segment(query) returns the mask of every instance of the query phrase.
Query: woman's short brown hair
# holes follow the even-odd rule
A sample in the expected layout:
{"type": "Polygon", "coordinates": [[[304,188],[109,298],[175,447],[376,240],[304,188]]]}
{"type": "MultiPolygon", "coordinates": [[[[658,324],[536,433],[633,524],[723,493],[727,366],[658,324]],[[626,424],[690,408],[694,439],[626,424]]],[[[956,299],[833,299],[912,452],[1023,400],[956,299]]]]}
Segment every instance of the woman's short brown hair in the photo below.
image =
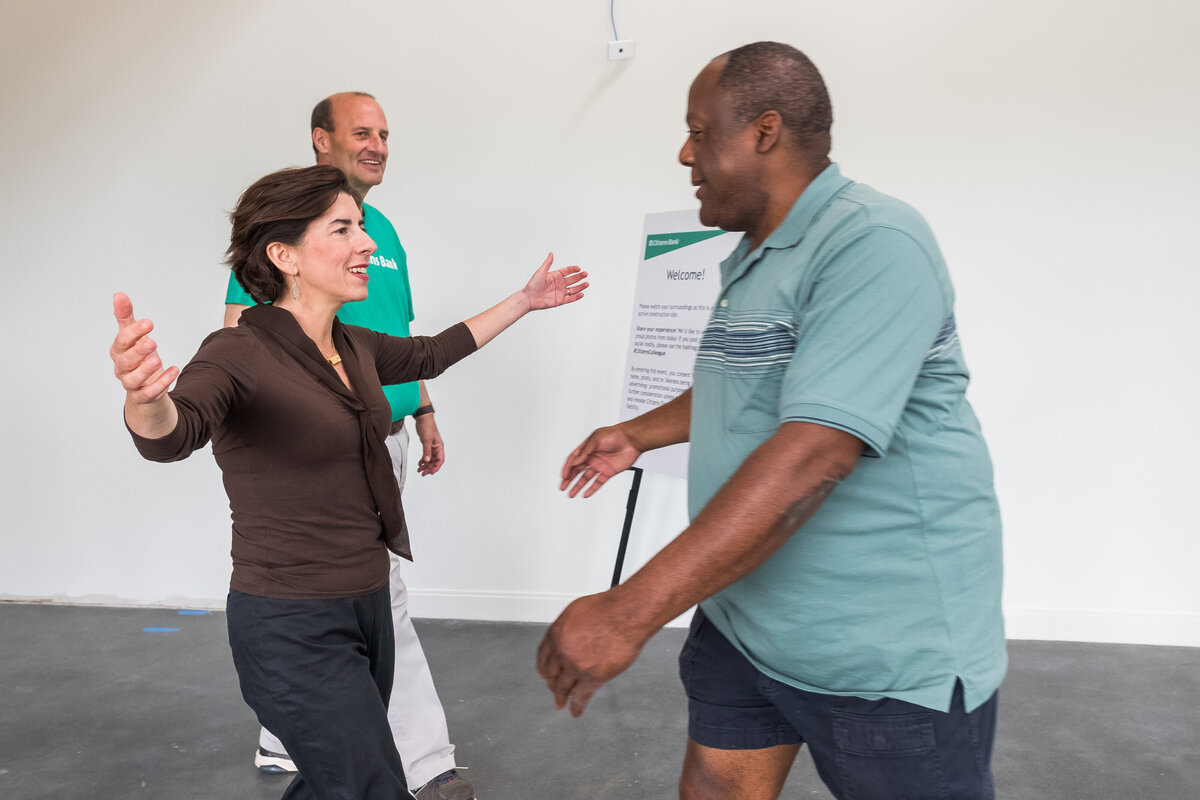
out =
{"type": "Polygon", "coordinates": [[[363,199],[349,184],[341,170],[333,166],[319,165],[313,167],[284,169],[261,178],[244,191],[230,217],[232,224],[231,239],[225,258],[238,282],[257,303],[273,302],[281,296],[287,287],[284,275],[271,261],[265,251],[272,241],[294,246],[301,242],[309,224],[324,214],[342,193],[350,194],[361,209],[363,199]]]}

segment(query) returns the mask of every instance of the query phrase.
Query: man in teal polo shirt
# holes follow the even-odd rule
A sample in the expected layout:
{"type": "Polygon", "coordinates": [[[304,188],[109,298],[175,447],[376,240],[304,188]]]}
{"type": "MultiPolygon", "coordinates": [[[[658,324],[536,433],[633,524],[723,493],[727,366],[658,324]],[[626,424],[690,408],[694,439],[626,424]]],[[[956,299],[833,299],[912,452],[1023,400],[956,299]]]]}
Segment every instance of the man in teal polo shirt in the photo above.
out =
{"type": "Polygon", "coordinates": [[[836,797],[992,798],[990,763],[997,691],[1007,666],[1002,622],[1000,525],[989,455],[965,393],[968,376],[957,334],[950,280],[931,231],[912,207],[844,177],[829,159],[832,110],[816,66],[794,47],[762,41],[727,53],[710,62],[691,86],[681,163],[690,168],[704,224],[746,234],[721,268],[722,288],[696,357],[692,389],[643,416],[593,433],[564,464],[562,488],[588,496],[647,450],[689,440],[689,527],[620,587],[574,601],[548,630],[537,663],[559,706],[580,715],[597,687],[626,668],[652,633],[694,604],[699,604],[679,665],[689,700],[689,736],[680,786],[680,798],[776,798],[801,744],[807,743],[821,777],[836,797]]]}
{"type": "MultiPolygon", "coordinates": [[[[475,795],[472,785],[457,770],[445,716],[408,610],[406,589],[400,573],[400,559],[392,554],[391,599],[396,648],[395,673],[388,715],[405,773],[418,800],[473,800],[475,795]]],[[[388,126],[382,109],[370,94],[349,91],[326,98],[313,109],[311,124],[312,141],[317,163],[338,166],[346,175],[350,184],[363,196],[383,179],[388,153],[388,126]]],[[[408,336],[414,315],[408,280],[406,254],[390,221],[376,209],[363,203],[364,227],[378,246],[369,263],[369,295],[366,300],[344,305],[337,315],[343,322],[398,336],[408,336]]],[[[387,442],[398,484],[403,491],[406,473],[408,441],[405,419],[411,415],[422,450],[417,469],[423,476],[437,473],[444,461],[444,447],[424,381],[383,387],[393,411],[393,424],[387,442]]],[[[296,771],[279,738],[262,728],[254,764],[267,771],[296,771]]],[[[236,325],[243,309],[255,302],[231,274],[226,297],[225,326],[236,325]]]]}

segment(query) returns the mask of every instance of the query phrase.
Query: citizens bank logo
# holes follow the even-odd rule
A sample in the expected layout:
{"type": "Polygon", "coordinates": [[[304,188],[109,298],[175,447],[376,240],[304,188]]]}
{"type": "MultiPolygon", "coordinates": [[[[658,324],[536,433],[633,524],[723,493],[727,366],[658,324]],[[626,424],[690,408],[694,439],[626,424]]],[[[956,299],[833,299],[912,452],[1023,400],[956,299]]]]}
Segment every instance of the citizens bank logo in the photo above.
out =
{"type": "Polygon", "coordinates": [[[369,262],[370,266],[382,267],[394,270],[398,270],[397,262],[393,259],[374,255],[369,256],[369,262]]]}

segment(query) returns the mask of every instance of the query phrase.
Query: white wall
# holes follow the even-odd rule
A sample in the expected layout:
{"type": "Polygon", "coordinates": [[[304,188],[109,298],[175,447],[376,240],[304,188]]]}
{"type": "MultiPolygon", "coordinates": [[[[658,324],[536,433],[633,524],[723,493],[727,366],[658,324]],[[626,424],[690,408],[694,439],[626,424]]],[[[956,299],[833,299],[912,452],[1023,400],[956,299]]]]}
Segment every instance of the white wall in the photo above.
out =
{"type": "MultiPolygon", "coordinates": [[[[109,295],[120,288],[158,325],[162,353],[180,365],[221,318],[228,209],[253,178],[284,165],[308,164],[307,113],[316,99],[348,87],[374,92],[390,115],[393,149],[386,181],[370,198],[392,217],[409,251],[420,331],[433,332],[515,289],[549,249],[592,272],[594,287],[584,304],[534,317],[432,385],[449,459],[439,476],[415,480],[406,494],[418,561],[408,572],[417,614],[548,621],[571,597],[606,587],[624,508],[626,478],[589,502],[569,502],[555,490],[562,458],[590,428],[615,419],[643,214],[694,205],[687,172],[676,164],[687,84],[709,57],[748,41],[773,37],[804,48],[824,71],[835,101],[835,156],[846,174],[913,202],[934,224],[958,285],[960,326],[975,377],[972,395],[993,449],[1005,519],[1011,636],[1200,645],[1200,539],[1194,510],[1198,341],[1193,296],[1200,287],[1192,238],[1200,213],[1200,109],[1194,41],[1200,10],[1182,0],[975,3],[958,0],[819,2],[788,0],[616,2],[619,33],[638,42],[635,60],[607,63],[608,4],[602,0],[433,3],[218,0],[197,4],[128,0],[20,0],[7,3],[0,35],[0,115],[7,142],[0,154],[0,255],[5,283],[0,597],[93,603],[221,605],[228,578],[228,510],[209,452],[169,467],[140,461],[120,423],[121,394],[105,352],[114,332],[109,295]]],[[[629,565],[637,566],[684,524],[682,482],[647,475],[629,565]]]]}

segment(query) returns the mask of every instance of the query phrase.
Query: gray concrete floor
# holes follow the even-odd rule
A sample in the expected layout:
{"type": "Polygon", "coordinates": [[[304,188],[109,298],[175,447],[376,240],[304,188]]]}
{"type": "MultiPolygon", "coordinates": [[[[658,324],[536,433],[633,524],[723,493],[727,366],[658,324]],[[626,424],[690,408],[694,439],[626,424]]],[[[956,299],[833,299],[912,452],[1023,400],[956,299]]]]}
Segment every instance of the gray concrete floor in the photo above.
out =
{"type": "MultiPolygon", "coordinates": [[[[125,609],[0,603],[0,798],[73,800],[279,798],[288,778],[262,774],[251,766],[258,725],[240,698],[226,640],[224,614],[185,616],[168,609],[125,609]],[[153,627],[179,629],[175,632],[145,633],[153,627]]],[[[675,655],[685,631],[667,629],[650,642],[634,667],[600,692],[581,720],[555,710],[532,665],[542,625],[423,620],[417,625],[438,683],[458,753],[484,800],[564,800],[674,797],[685,732],[684,699],[675,674],[675,655]]],[[[1200,799],[1200,711],[1200,649],[1012,641],[1010,676],[1001,691],[1000,722],[994,759],[998,796],[1015,800],[1200,799]]],[[[783,798],[830,798],[802,751],[783,798]]]]}

